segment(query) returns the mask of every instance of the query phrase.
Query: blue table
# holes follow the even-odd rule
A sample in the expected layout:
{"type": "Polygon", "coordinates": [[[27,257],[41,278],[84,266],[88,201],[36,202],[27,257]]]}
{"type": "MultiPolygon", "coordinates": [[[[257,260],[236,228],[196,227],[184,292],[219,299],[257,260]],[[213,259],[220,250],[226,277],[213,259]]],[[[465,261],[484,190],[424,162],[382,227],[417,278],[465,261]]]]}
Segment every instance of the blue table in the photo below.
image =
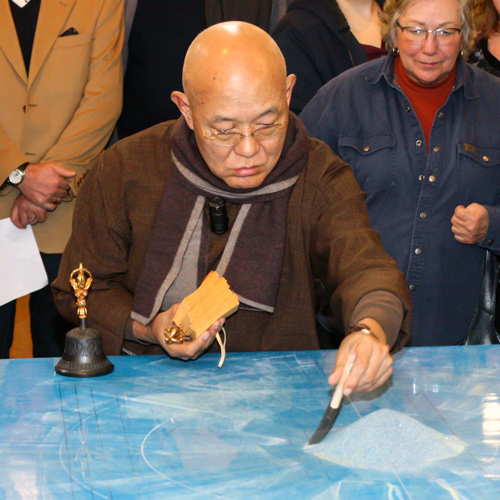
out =
{"type": "Polygon", "coordinates": [[[344,407],[334,428],[345,426],[377,409],[388,408],[402,412],[445,434],[457,436],[467,444],[465,452],[441,466],[436,462],[419,473],[403,475],[345,468],[306,453],[303,448],[318,423],[329,400],[326,378],[334,363],[335,351],[229,354],[222,370],[217,369],[218,355],[207,355],[194,362],[182,362],[161,356],[113,357],[114,373],[95,379],[69,379],[53,373],[56,359],[5,360],[0,362],[0,499],[187,499],[192,500],[227,499],[326,500],[332,499],[495,500],[500,498],[500,346],[480,346],[476,347],[410,348],[397,355],[392,383],[373,394],[356,395],[344,407]]]}

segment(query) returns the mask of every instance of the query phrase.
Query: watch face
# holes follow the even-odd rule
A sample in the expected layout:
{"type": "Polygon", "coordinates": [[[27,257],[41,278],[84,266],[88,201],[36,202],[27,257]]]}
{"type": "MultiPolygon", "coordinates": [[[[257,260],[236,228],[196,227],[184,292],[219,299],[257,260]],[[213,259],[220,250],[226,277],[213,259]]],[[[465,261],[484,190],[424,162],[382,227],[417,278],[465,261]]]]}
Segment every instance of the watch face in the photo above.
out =
{"type": "Polygon", "coordinates": [[[17,169],[10,173],[9,178],[10,183],[16,185],[18,184],[22,181],[24,174],[25,173],[17,169]]]}

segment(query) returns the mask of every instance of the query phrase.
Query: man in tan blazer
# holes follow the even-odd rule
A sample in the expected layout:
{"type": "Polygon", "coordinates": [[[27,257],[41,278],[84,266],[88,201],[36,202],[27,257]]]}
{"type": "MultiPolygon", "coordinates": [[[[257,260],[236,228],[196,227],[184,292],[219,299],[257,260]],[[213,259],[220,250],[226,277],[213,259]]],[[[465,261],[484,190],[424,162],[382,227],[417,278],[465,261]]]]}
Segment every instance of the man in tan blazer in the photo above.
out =
{"type": "MultiPolygon", "coordinates": [[[[121,110],[122,96],[122,78],[121,55],[123,39],[123,0],[0,0],[0,219],[9,218],[20,228],[32,225],[50,282],[56,275],[61,255],[71,231],[71,223],[75,196],[93,160],[105,147],[121,110]]],[[[61,354],[67,325],[55,326],[60,319],[53,304],[49,286],[30,297],[31,325],[35,356],[57,356],[61,354]]],[[[7,357],[12,339],[15,302],[0,307],[0,357],[7,357]]]]}

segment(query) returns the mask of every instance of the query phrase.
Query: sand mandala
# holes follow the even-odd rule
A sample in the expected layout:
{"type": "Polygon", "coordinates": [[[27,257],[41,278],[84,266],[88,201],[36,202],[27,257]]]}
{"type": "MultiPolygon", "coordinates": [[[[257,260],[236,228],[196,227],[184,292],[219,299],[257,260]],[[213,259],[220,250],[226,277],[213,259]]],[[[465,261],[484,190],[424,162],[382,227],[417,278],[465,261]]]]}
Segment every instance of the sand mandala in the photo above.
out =
{"type": "Polygon", "coordinates": [[[348,467],[393,472],[413,471],[426,467],[429,463],[457,456],[465,449],[465,444],[455,436],[448,436],[435,430],[404,414],[388,409],[384,409],[373,412],[350,425],[338,430],[333,429],[322,442],[311,446],[306,446],[305,450],[321,458],[343,466],[348,467]]]}

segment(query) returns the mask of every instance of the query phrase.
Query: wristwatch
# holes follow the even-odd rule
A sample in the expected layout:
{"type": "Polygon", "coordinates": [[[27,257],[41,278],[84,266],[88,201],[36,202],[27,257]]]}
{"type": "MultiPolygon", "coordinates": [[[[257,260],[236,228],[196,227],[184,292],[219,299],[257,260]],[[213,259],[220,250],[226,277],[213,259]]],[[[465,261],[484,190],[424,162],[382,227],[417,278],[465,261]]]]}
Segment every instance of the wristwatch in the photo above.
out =
{"type": "Polygon", "coordinates": [[[29,162],[25,162],[10,173],[6,182],[11,185],[14,186],[18,186],[23,181],[26,169],[30,164],[29,162]]]}
{"type": "Polygon", "coordinates": [[[367,326],[362,324],[355,324],[348,327],[348,334],[357,332],[361,332],[370,335],[374,335],[372,330],[367,326]]]}

